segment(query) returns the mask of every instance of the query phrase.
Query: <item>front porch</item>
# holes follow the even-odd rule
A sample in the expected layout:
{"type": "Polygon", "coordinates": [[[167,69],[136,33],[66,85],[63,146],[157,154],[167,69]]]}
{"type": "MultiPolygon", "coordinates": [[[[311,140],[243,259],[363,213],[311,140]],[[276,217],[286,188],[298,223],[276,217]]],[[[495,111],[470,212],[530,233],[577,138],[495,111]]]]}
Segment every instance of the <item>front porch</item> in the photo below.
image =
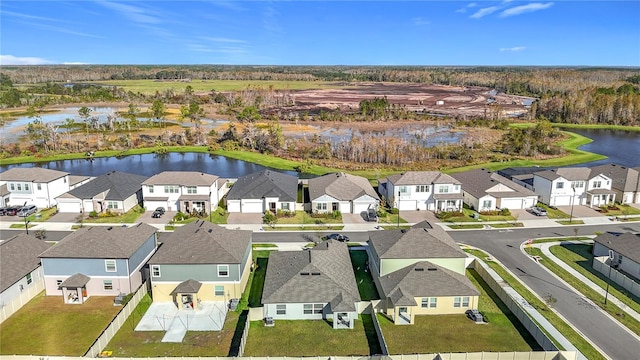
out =
{"type": "Polygon", "coordinates": [[[613,191],[605,189],[593,189],[586,192],[587,196],[587,204],[591,207],[597,207],[606,205],[615,202],[616,195],[613,191]]]}
{"type": "Polygon", "coordinates": [[[451,194],[434,194],[435,212],[448,211],[446,212],[453,211],[461,211],[463,207],[463,199],[462,194],[451,194]]]}
{"type": "Polygon", "coordinates": [[[184,213],[190,214],[195,211],[199,213],[211,213],[211,203],[210,198],[206,195],[181,195],[178,199],[178,210],[184,213]]]}

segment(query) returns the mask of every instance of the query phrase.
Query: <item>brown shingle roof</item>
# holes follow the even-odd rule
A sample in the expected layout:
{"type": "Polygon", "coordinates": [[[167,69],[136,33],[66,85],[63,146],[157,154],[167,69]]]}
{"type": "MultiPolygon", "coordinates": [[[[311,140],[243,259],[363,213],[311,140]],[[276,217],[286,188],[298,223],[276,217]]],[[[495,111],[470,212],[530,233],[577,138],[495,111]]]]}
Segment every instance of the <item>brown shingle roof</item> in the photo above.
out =
{"type": "Polygon", "coordinates": [[[24,234],[20,234],[8,240],[0,242],[0,292],[5,290],[25,276],[40,266],[40,260],[39,255],[46,250],[50,248],[50,245],[32,236],[24,234]]]}
{"type": "Polygon", "coordinates": [[[200,220],[178,228],[163,241],[157,252],[150,260],[149,264],[240,264],[247,250],[251,246],[252,232],[245,230],[230,230],[205,221],[200,220]]]}
{"type": "Polygon", "coordinates": [[[369,182],[366,178],[345,173],[331,173],[308,180],[309,194],[312,201],[326,194],[336,199],[344,201],[353,200],[358,198],[366,194],[374,198],[379,200],[379,197],[369,182]]]}
{"type": "Polygon", "coordinates": [[[165,171],[149,178],[142,183],[144,185],[171,185],[194,186],[210,186],[216,182],[219,177],[211,174],[193,171],[165,171]]]}
{"type": "Polygon", "coordinates": [[[67,175],[69,173],[60,171],[37,167],[29,168],[14,167],[0,174],[0,180],[5,181],[21,181],[39,183],[47,183],[67,175]]]}
{"type": "Polygon", "coordinates": [[[45,258],[86,258],[109,259],[127,259],[147,241],[157,230],[156,228],[144,223],[139,224],[131,227],[117,227],[95,226],[82,228],[70,234],[46,251],[39,256],[45,258]]]}
{"type": "Polygon", "coordinates": [[[468,256],[459,248],[453,240],[446,232],[435,229],[419,228],[411,228],[404,230],[395,230],[373,231],[369,231],[369,243],[374,249],[381,259],[417,259],[444,258],[464,258],[468,256]]]}

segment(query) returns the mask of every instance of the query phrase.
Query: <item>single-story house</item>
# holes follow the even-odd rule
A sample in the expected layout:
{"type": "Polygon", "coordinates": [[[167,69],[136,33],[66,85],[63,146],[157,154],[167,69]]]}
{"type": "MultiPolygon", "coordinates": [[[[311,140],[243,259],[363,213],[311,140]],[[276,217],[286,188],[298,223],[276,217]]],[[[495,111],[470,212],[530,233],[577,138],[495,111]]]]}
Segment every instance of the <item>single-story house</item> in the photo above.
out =
{"type": "Polygon", "coordinates": [[[604,233],[594,238],[593,255],[596,257],[613,255],[613,259],[609,262],[613,268],[623,272],[640,281],[640,234],[636,234],[629,232],[617,235],[609,233],[604,233]]]}
{"type": "Polygon", "coordinates": [[[343,213],[361,214],[371,208],[377,210],[381,199],[366,178],[345,173],[331,173],[307,180],[312,212],[327,213],[335,211],[339,211],[343,213]]]}
{"type": "Polygon", "coordinates": [[[298,187],[298,177],[270,170],[264,170],[259,172],[251,174],[241,177],[235,182],[226,196],[227,207],[227,211],[231,213],[262,213],[269,211],[275,213],[279,210],[288,211],[294,211],[297,199],[298,187]]]}
{"type": "Polygon", "coordinates": [[[499,209],[526,209],[535,206],[538,199],[538,195],[532,191],[498,174],[485,169],[477,169],[450,175],[458,180],[462,185],[464,203],[478,211],[489,211],[499,209]]]}

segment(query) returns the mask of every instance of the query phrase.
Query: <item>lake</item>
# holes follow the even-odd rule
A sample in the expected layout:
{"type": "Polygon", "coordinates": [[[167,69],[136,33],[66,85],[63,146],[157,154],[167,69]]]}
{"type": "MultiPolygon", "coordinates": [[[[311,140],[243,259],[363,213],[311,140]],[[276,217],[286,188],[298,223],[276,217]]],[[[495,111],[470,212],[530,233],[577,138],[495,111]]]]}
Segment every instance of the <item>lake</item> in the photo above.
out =
{"type": "Polygon", "coordinates": [[[603,160],[580,164],[580,166],[591,166],[612,163],[614,163],[628,167],[636,167],[640,166],[640,132],[632,131],[625,131],[598,129],[587,129],[581,130],[569,129],[568,131],[574,132],[594,140],[593,142],[579,147],[579,149],[608,156],[608,158],[603,160]]]}

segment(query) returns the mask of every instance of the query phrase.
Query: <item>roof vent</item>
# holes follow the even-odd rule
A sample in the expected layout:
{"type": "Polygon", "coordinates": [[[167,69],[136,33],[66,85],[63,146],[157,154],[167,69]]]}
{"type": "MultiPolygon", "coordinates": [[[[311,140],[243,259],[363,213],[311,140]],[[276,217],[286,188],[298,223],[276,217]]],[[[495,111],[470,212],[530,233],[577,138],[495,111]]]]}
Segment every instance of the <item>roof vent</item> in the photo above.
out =
{"type": "Polygon", "coordinates": [[[430,267],[429,269],[428,267],[428,271],[437,271],[437,268],[430,267]]]}
{"type": "Polygon", "coordinates": [[[318,276],[322,274],[319,272],[312,272],[311,275],[316,276],[318,276]]]}
{"type": "Polygon", "coordinates": [[[208,233],[212,233],[213,229],[208,229],[208,233]]]}
{"type": "Polygon", "coordinates": [[[305,276],[307,276],[311,274],[308,272],[301,272],[300,275],[305,276]]]}
{"type": "Polygon", "coordinates": [[[414,271],[421,272],[425,271],[424,270],[424,268],[414,268],[414,271]]]}

